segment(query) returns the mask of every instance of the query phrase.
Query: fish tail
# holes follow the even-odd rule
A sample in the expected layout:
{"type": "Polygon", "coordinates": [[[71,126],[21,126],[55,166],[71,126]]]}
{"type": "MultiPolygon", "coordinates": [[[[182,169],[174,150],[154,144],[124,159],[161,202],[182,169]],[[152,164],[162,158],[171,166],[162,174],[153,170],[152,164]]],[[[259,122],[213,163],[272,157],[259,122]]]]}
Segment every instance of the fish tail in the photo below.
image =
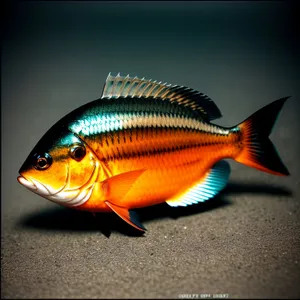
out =
{"type": "Polygon", "coordinates": [[[277,100],[260,109],[235,127],[232,131],[237,131],[241,133],[239,146],[242,149],[235,158],[236,161],[246,165],[271,174],[285,176],[289,175],[289,172],[281,160],[274,145],[269,138],[268,138],[272,130],[274,124],[281,109],[285,102],[290,97],[286,97],[277,100]]]}

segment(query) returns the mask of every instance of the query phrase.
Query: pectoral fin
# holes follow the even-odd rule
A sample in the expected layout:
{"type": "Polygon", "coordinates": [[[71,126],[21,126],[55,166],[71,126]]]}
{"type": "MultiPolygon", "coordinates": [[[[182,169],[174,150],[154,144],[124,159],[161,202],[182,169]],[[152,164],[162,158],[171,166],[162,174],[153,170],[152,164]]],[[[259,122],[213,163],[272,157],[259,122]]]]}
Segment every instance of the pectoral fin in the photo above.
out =
{"type": "Polygon", "coordinates": [[[104,193],[105,199],[111,202],[115,203],[120,200],[123,199],[137,179],[144,173],[145,169],[141,169],[143,170],[136,170],[128,172],[113,176],[107,179],[102,182],[102,188],[104,193]]]}
{"type": "Polygon", "coordinates": [[[110,201],[105,201],[106,204],[120,217],[129,224],[139,230],[144,232],[147,229],[138,221],[138,217],[135,211],[130,211],[126,208],[118,206],[109,202],[110,201]]]}

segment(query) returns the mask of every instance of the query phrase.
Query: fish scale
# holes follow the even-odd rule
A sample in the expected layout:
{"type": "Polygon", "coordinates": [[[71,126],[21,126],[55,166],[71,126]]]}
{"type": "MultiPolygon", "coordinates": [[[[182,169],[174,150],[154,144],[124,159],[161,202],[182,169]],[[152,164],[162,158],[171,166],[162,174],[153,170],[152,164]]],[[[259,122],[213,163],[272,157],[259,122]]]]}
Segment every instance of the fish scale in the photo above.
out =
{"type": "MultiPolygon", "coordinates": [[[[161,137],[161,133],[176,131],[177,128],[186,129],[184,134],[188,134],[189,131],[197,130],[204,134],[204,140],[207,139],[207,133],[213,133],[220,135],[228,136],[230,130],[222,129],[214,125],[208,124],[201,120],[199,120],[194,116],[193,111],[189,110],[185,107],[175,107],[175,104],[165,101],[151,101],[150,99],[132,98],[127,101],[119,101],[124,99],[118,98],[118,113],[111,113],[116,110],[114,101],[113,103],[107,102],[101,111],[91,108],[86,112],[79,116],[77,120],[69,125],[70,130],[76,133],[89,144],[93,143],[95,148],[99,150],[99,145],[103,146],[105,140],[106,147],[113,150],[103,149],[103,154],[113,151],[115,136],[121,131],[127,131],[124,135],[126,142],[135,142],[133,151],[138,152],[140,138],[142,142],[150,131],[151,139],[156,140],[158,144],[161,137]],[[137,103],[146,110],[142,112],[134,112],[132,108],[139,109],[136,105],[137,103]],[[98,128],[92,130],[90,124],[98,128]],[[90,117],[90,111],[93,111],[93,117],[90,117]],[[158,128],[163,128],[158,134],[158,128]],[[83,122],[86,118],[89,122],[83,122]]],[[[164,145],[156,149],[158,150],[164,149],[168,150],[170,141],[166,140],[164,145]]],[[[197,136],[197,145],[201,144],[201,136],[197,136]]],[[[187,145],[188,137],[186,137],[181,142],[187,145]]],[[[131,154],[123,148],[122,153],[131,154]]],[[[102,157],[101,152],[98,157],[102,157]]],[[[112,157],[112,155],[107,156],[112,157]]]]}

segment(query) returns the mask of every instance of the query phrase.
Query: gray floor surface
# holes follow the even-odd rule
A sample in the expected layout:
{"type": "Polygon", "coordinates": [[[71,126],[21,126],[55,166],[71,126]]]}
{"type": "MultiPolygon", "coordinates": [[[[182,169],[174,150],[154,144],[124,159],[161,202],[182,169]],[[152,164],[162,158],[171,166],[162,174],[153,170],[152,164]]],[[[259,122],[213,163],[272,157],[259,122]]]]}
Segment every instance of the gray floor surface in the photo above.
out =
{"type": "Polygon", "coordinates": [[[31,3],[21,3],[10,11],[2,46],[2,78],[1,94],[2,108],[1,271],[1,298],[182,298],[186,296],[208,298],[220,296],[235,298],[300,298],[300,237],[299,100],[299,32],[295,30],[296,18],[290,4],[282,2],[248,2],[234,3],[216,2],[156,3],[47,2],[31,3]],[[119,72],[188,86],[208,94],[218,105],[224,117],[215,123],[226,126],[235,125],[263,106],[281,97],[292,96],[284,106],[272,133],[271,138],[291,174],[287,177],[273,176],[230,161],[232,172],[228,186],[218,197],[204,204],[174,210],[164,204],[139,210],[141,220],[148,230],[144,236],[140,236],[115,215],[90,214],[60,207],[30,192],[17,182],[18,170],[35,144],[51,125],[74,108],[99,97],[108,72],[119,72]]]}

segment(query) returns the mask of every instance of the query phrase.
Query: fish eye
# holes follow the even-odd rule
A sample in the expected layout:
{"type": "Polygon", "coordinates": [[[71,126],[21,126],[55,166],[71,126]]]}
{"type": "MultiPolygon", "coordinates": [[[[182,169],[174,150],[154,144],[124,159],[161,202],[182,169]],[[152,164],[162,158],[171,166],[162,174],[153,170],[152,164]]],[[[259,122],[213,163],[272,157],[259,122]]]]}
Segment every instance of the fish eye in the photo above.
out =
{"type": "Polygon", "coordinates": [[[52,163],[52,157],[47,153],[43,153],[45,154],[35,154],[34,159],[34,163],[33,165],[35,169],[40,170],[45,170],[49,168],[52,163]]]}
{"type": "Polygon", "coordinates": [[[80,145],[75,145],[77,146],[72,147],[70,152],[71,156],[74,160],[78,161],[78,162],[82,160],[86,154],[86,150],[84,146],[80,145]]]}

